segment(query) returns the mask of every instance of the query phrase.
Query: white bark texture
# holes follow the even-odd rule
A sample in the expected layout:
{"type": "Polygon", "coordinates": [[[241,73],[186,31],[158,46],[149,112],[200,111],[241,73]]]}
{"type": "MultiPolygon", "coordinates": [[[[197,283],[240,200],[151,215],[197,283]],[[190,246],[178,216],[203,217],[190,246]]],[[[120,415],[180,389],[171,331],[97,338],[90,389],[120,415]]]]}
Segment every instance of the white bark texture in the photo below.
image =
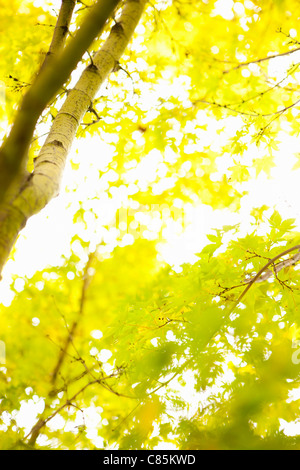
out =
{"type": "Polygon", "coordinates": [[[20,231],[25,225],[28,218],[37,213],[54,197],[58,194],[67,156],[75,136],[78,127],[83,117],[93,100],[100,87],[119,61],[131,38],[141,16],[147,0],[127,0],[117,23],[113,26],[109,35],[102,47],[93,57],[93,63],[86,68],[75,86],[69,93],[62,107],[56,117],[47,138],[34,163],[34,170],[20,187],[18,194],[8,203],[4,204],[0,211],[0,273],[20,231]]]}
{"type": "MultiPolygon", "coordinates": [[[[41,114],[51,100],[55,97],[95,38],[102,32],[108,20],[121,0],[96,0],[94,5],[90,9],[80,27],[64,48],[62,48],[62,41],[57,29],[54,29],[53,42],[50,47],[50,54],[45,62],[46,66],[41,67],[28,91],[24,94],[9,133],[5,138],[0,149],[0,203],[7,200],[7,192],[17,191],[17,182],[25,171],[29,148],[36,125],[41,114]]],[[[62,0],[61,14],[65,13],[66,22],[69,11],[67,0],[62,0]]],[[[61,21],[58,17],[57,27],[61,21]]]]}

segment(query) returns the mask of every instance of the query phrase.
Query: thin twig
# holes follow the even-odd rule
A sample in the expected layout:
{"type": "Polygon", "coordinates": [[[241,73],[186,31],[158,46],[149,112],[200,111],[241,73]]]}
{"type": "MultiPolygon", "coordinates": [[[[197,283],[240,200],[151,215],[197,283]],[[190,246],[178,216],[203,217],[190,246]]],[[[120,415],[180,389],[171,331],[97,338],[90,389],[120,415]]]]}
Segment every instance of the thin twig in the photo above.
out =
{"type": "Polygon", "coordinates": [[[225,74],[243,67],[245,67],[251,64],[255,64],[270,60],[276,58],[285,56],[291,54],[300,50],[300,47],[297,47],[297,48],[290,51],[288,51],[281,53],[271,55],[267,57],[262,58],[246,62],[239,63],[238,65],[228,70],[223,71],[223,74],[225,74]]]}
{"type": "Polygon", "coordinates": [[[253,112],[253,113],[241,111],[233,108],[227,105],[223,105],[215,102],[211,102],[206,100],[196,100],[192,103],[195,105],[199,103],[202,103],[207,104],[211,106],[215,106],[221,108],[223,108],[234,113],[251,117],[276,117],[284,113],[288,110],[297,105],[300,101],[300,99],[299,99],[290,105],[272,113],[261,114],[257,112],[253,112]]]}
{"type": "Polygon", "coordinates": [[[95,253],[90,253],[89,257],[84,270],[82,287],[79,308],[76,319],[74,320],[66,338],[65,343],[61,350],[57,363],[53,371],[51,380],[52,384],[55,384],[58,373],[62,365],[68,349],[70,344],[71,344],[78,326],[78,324],[84,312],[84,308],[86,297],[86,292],[90,281],[90,277],[88,272],[92,261],[94,257],[95,253]]]}
{"type": "MultiPolygon", "coordinates": [[[[229,313],[230,314],[234,311],[235,307],[239,304],[242,299],[246,294],[253,284],[259,280],[262,274],[266,271],[267,271],[268,267],[272,265],[279,259],[289,253],[296,250],[300,251],[300,245],[296,245],[282,252],[271,259],[261,268],[255,276],[251,279],[246,287],[235,302],[229,313]]],[[[284,262],[278,264],[282,265],[277,270],[277,272],[285,266],[287,266],[282,264],[284,262]]],[[[300,258],[297,255],[300,253],[296,253],[295,257],[297,256],[297,262],[300,258]]]]}
{"type": "MultiPolygon", "coordinates": [[[[48,400],[55,394],[55,385],[58,374],[61,369],[63,363],[68,352],[69,345],[71,344],[78,325],[78,323],[83,314],[85,301],[86,297],[86,292],[90,279],[88,272],[94,253],[91,253],[88,259],[88,261],[85,267],[83,277],[83,282],[78,313],[77,312],[77,317],[74,321],[70,329],[66,338],[64,346],[62,347],[56,364],[54,368],[52,373],[51,380],[52,387],[48,394],[48,400]]],[[[46,404],[44,411],[36,423],[32,428],[30,432],[26,438],[30,435],[31,437],[29,443],[30,445],[34,445],[42,427],[47,423],[49,419],[44,417],[46,412],[49,408],[49,404],[46,404]]],[[[98,381],[93,376],[93,382],[98,381]]],[[[86,369],[86,374],[90,371],[86,369]]],[[[56,412],[55,414],[51,417],[55,416],[56,412]]]]}

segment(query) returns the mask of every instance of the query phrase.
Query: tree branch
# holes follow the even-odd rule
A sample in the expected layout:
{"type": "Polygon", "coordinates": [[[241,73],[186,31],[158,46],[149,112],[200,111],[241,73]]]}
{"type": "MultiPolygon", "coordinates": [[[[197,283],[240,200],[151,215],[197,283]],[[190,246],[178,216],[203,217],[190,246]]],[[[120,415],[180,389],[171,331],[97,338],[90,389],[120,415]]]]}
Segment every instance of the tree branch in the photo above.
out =
{"type": "MultiPolygon", "coordinates": [[[[15,120],[10,133],[4,142],[0,150],[0,204],[4,199],[9,190],[16,191],[12,186],[18,182],[18,177],[25,171],[27,155],[29,147],[37,121],[42,112],[53,97],[63,85],[97,35],[103,30],[107,20],[112,14],[120,0],[98,0],[83,22],[81,27],[73,38],[64,49],[55,56],[48,62],[49,66],[43,68],[36,77],[34,82],[24,97],[16,116],[15,120]]],[[[58,47],[55,43],[54,48],[58,47]]]]}
{"type": "MultiPolygon", "coordinates": [[[[118,22],[112,29],[107,39],[101,48],[93,57],[93,63],[86,68],[75,86],[69,93],[61,109],[54,120],[49,134],[39,154],[34,163],[35,168],[33,172],[24,183],[17,194],[7,204],[3,204],[0,208],[0,274],[7,259],[20,230],[24,227],[29,217],[38,212],[54,197],[58,194],[66,159],[78,127],[100,87],[121,57],[133,34],[147,0],[128,0],[125,4],[118,22]]],[[[0,189],[1,187],[1,167],[0,163],[0,189]]]]}
{"type": "Polygon", "coordinates": [[[264,272],[269,272],[268,267],[272,265],[279,259],[289,253],[293,251],[298,250],[298,252],[289,260],[278,263],[277,268],[275,271],[276,275],[283,267],[293,264],[300,259],[299,253],[300,245],[296,245],[282,252],[271,259],[260,269],[254,277],[247,281],[247,285],[238,298],[235,302],[228,315],[232,313],[235,308],[246,294],[253,284],[262,280],[268,279],[271,276],[268,275],[265,279],[261,279],[264,272]]]}
{"type": "MultiPolygon", "coordinates": [[[[78,312],[65,340],[64,346],[62,347],[56,364],[51,375],[51,383],[52,387],[47,396],[45,407],[43,412],[31,430],[29,435],[31,436],[30,441],[30,445],[34,445],[41,429],[59,410],[54,413],[51,417],[46,418],[46,415],[49,410],[54,396],[57,396],[58,390],[55,389],[56,379],[66,356],[69,345],[72,343],[79,321],[83,314],[86,295],[86,291],[90,282],[90,278],[88,274],[88,270],[93,259],[95,253],[90,253],[89,257],[84,270],[83,276],[83,280],[78,312]]],[[[89,372],[86,369],[83,374],[75,378],[78,380],[89,372]]],[[[92,377],[94,381],[96,379],[92,377]]]]}
{"type": "Polygon", "coordinates": [[[262,58],[246,62],[239,63],[238,65],[228,70],[223,71],[223,75],[224,74],[231,72],[240,68],[245,67],[251,64],[256,64],[276,58],[281,57],[288,55],[289,55],[300,50],[300,47],[295,48],[295,49],[281,53],[275,54],[262,58]]]}
{"type": "Polygon", "coordinates": [[[83,314],[86,296],[86,292],[90,281],[90,277],[88,271],[95,254],[96,253],[90,253],[89,257],[84,270],[82,286],[80,299],[80,303],[78,311],[76,318],[73,322],[71,327],[65,340],[65,343],[61,350],[56,366],[54,368],[51,379],[51,383],[54,385],[56,381],[59,372],[61,368],[63,363],[69,346],[72,342],[78,326],[79,321],[83,314]]]}
{"type": "Polygon", "coordinates": [[[52,40],[44,61],[40,69],[39,73],[43,70],[46,65],[51,62],[51,59],[64,47],[73,13],[76,4],[76,0],[62,0],[62,2],[60,10],[54,30],[52,40]]]}

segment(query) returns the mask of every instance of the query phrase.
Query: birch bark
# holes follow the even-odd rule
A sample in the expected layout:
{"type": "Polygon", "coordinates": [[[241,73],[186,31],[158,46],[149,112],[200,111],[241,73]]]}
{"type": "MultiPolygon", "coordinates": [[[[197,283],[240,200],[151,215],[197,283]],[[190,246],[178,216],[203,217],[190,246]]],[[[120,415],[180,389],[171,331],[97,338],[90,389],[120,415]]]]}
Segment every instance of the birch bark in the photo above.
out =
{"type": "Polygon", "coordinates": [[[98,0],[85,19],[75,35],[64,48],[39,71],[32,85],[24,96],[9,134],[3,143],[0,149],[0,204],[5,200],[7,191],[13,192],[18,184],[20,175],[25,171],[28,151],[36,124],[41,114],[50,101],[56,94],[66,81],[81,59],[83,55],[95,38],[103,29],[107,20],[112,14],[120,0],[98,0]]]}
{"type": "Polygon", "coordinates": [[[85,69],[75,86],[69,93],[62,107],[56,117],[47,138],[34,163],[34,170],[20,187],[18,192],[9,203],[4,203],[0,209],[0,274],[19,233],[25,225],[28,218],[37,213],[54,197],[59,193],[60,184],[67,156],[76,133],[77,128],[103,82],[119,61],[132,36],[141,16],[147,0],[127,0],[117,23],[113,26],[109,35],[100,50],[95,53],[92,64],[85,69]]]}

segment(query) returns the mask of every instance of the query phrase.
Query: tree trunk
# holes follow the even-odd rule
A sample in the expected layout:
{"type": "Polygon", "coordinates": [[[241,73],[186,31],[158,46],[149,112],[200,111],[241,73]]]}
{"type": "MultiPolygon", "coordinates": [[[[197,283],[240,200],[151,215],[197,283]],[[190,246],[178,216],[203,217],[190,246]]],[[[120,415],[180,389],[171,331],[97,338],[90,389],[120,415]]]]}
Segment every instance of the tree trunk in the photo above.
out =
{"type": "Polygon", "coordinates": [[[110,34],[100,50],[96,52],[91,63],[83,72],[75,87],[70,91],[61,109],[57,114],[47,138],[37,157],[34,162],[34,171],[26,176],[25,180],[18,183],[18,191],[14,191],[11,197],[6,199],[0,208],[0,274],[20,231],[25,225],[29,217],[37,213],[54,197],[58,194],[61,180],[67,156],[76,133],[77,128],[103,82],[119,61],[132,36],[140,18],[147,0],[127,0],[118,21],[112,28],[110,34]]]}

